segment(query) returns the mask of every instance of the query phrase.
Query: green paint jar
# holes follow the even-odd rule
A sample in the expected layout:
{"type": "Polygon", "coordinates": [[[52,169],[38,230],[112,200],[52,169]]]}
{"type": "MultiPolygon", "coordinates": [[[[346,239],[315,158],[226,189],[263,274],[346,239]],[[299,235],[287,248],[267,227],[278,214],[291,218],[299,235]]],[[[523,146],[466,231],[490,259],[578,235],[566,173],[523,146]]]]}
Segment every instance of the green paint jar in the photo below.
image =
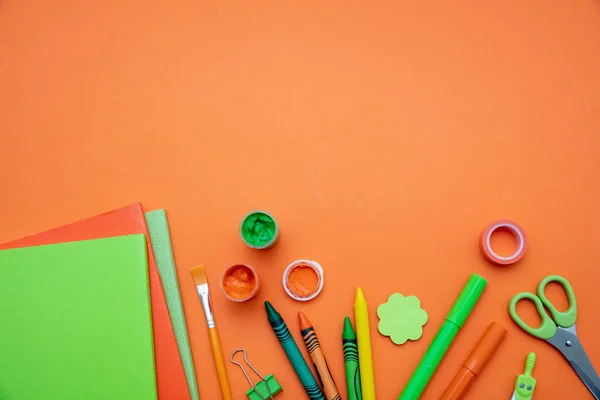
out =
{"type": "Polygon", "coordinates": [[[279,237],[279,231],[277,223],[274,217],[270,214],[264,211],[256,210],[247,214],[242,220],[240,227],[240,235],[245,244],[251,248],[260,249],[267,249],[273,247],[276,243],[279,237]]]}

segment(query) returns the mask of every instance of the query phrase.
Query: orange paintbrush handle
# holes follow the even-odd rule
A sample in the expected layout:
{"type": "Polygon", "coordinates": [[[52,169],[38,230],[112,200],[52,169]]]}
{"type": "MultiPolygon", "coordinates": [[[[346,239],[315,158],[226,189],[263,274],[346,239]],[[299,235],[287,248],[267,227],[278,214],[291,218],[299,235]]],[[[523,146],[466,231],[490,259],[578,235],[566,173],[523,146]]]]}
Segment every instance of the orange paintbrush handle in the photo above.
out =
{"type": "Polygon", "coordinates": [[[229,385],[223,354],[217,329],[214,327],[209,329],[209,335],[213,356],[215,367],[218,377],[222,395],[222,400],[232,400],[232,397],[229,385]]]}

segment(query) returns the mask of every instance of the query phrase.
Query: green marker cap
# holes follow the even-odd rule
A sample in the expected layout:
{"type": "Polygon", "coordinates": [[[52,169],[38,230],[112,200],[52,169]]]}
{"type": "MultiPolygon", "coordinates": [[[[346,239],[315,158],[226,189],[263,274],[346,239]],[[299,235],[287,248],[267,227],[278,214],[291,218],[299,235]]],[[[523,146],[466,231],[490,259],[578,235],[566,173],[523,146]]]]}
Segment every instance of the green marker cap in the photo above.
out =
{"type": "Polygon", "coordinates": [[[445,319],[455,324],[460,328],[462,327],[478,300],[487,284],[486,279],[476,274],[472,274],[467,283],[464,287],[454,305],[445,319]]]}

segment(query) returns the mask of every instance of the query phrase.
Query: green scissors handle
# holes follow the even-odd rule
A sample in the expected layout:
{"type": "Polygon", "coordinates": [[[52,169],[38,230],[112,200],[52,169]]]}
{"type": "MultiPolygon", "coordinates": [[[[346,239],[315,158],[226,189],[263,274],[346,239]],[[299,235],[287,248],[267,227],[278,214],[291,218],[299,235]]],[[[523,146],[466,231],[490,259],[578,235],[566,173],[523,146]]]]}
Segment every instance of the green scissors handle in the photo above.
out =
{"type": "Polygon", "coordinates": [[[564,277],[557,275],[552,275],[542,279],[538,286],[537,295],[527,292],[519,293],[513,297],[509,303],[509,313],[511,317],[518,326],[526,332],[535,337],[545,340],[552,338],[555,334],[558,326],[565,328],[573,326],[576,320],[577,310],[576,299],[571,285],[564,277]],[[534,304],[541,319],[540,327],[534,328],[525,323],[516,310],[516,306],[519,301],[524,299],[531,300],[534,304]],[[557,282],[562,286],[567,296],[569,305],[567,310],[563,312],[559,311],[545,295],[546,286],[552,282],[557,282]],[[544,306],[550,314],[545,311],[544,306]]]}

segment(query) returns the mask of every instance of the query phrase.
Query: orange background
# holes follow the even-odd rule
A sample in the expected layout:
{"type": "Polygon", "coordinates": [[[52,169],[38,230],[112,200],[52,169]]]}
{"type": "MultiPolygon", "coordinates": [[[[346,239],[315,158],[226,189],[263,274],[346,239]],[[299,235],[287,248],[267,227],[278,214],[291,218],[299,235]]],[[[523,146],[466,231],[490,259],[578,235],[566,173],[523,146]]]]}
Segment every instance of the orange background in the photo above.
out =
{"type": "MultiPolygon", "coordinates": [[[[363,286],[370,307],[377,392],[380,399],[396,399],[471,272],[478,272],[490,280],[485,293],[422,398],[437,399],[490,320],[500,320],[509,330],[506,340],[466,398],[508,399],[529,350],[538,353],[536,398],[592,398],[562,356],[549,345],[524,335],[509,319],[506,310],[509,297],[522,290],[534,290],[542,276],[563,273],[574,285],[579,307],[578,333],[592,361],[600,368],[600,315],[596,309],[600,260],[600,2],[596,0],[466,1],[266,1],[246,2],[125,0],[53,2],[4,0],[0,2],[0,242],[4,242],[141,200],[147,210],[164,207],[168,210],[202,399],[220,398],[203,316],[188,270],[199,263],[207,266],[217,321],[226,354],[243,346],[261,372],[274,373],[285,389],[279,399],[304,399],[303,391],[267,323],[262,302],[272,300],[300,342],[295,311],[302,310],[314,324],[343,397],[345,390],[340,334],[344,315],[352,315],[355,287],[363,286]],[[377,333],[376,307],[394,292],[418,296],[430,316],[422,339],[398,347],[377,333]],[[494,268],[480,257],[477,237],[486,224],[504,216],[520,222],[530,237],[530,249],[524,260],[512,268],[494,268]],[[315,259],[326,268],[325,291],[313,301],[303,305],[286,297],[280,282],[285,265],[298,258],[315,259]],[[276,215],[283,236],[273,251],[261,252],[245,248],[236,232],[241,217],[252,208],[263,208],[276,215]],[[219,275],[228,264],[246,261],[258,269],[265,283],[258,299],[247,304],[231,304],[218,290],[219,275]]],[[[241,400],[248,385],[237,367],[228,365],[235,398],[241,400]]]]}

